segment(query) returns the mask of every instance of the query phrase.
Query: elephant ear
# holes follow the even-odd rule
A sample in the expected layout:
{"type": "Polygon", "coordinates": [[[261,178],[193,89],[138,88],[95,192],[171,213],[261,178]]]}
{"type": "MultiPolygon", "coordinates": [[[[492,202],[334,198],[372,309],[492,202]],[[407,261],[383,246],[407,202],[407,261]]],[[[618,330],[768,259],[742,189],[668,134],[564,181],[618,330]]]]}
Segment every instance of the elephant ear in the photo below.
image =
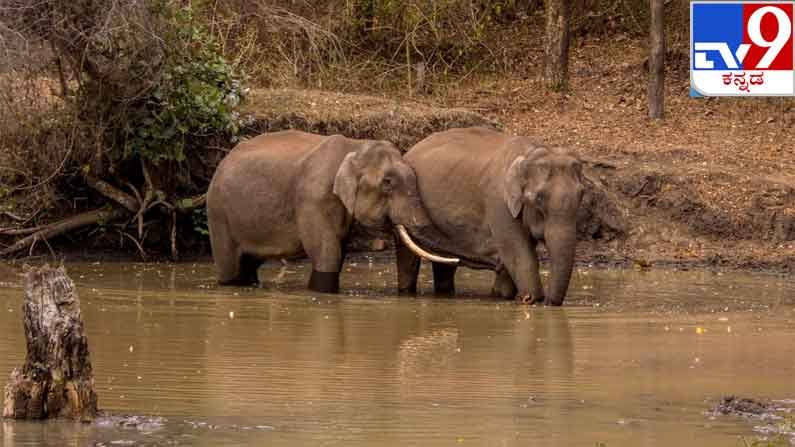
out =
{"type": "Polygon", "coordinates": [[[350,214],[353,215],[358,183],[354,165],[355,151],[346,155],[337,172],[334,180],[333,189],[333,193],[338,196],[350,214]]]}
{"type": "Polygon", "coordinates": [[[522,200],[525,180],[524,175],[524,168],[525,156],[519,156],[513,161],[506,174],[503,187],[503,196],[506,204],[511,214],[515,218],[519,217],[523,205],[522,200]]]}

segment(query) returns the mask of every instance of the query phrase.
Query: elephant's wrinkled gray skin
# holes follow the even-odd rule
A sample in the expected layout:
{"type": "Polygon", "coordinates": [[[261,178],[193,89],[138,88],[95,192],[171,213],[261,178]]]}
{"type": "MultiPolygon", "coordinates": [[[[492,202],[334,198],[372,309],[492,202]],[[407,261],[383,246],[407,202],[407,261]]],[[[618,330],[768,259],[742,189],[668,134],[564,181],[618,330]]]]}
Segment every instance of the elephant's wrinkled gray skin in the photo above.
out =
{"type": "Polygon", "coordinates": [[[319,292],[337,292],[339,288],[339,274],[344,257],[346,238],[353,219],[367,226],[382,227],[390,223],[405,226],[409,233],[418,232],[436,234],[419,199],[414,171],[402,160],[400,152],[388,141],[356,140],[337,135],[328,137],[297,131],[285,131],[262,135],[238,144],[219,165],[210,184],[207,195],[208,224],[214,260],[217,268],[219,283],[244,285],[258,283],[257,270],[263,261],[270,258],[288,258],[309,255],[313,269],[309,287],[319,292]]]}
{"type": "MultiPolygon", "coordinates": [[[[576,216],[583,192],[581,162],[573,153],[565,149],[540,147],[527,138],[506,135],[486,128],[467,128],[435,133],[416,145],[403,157],[417,173],[420,196],[436,229],[445,234],[446,239],[436,239],[431,235],[412,234],[422,245],[461,257],[463,265],[476,268],[490,268],[498,272],[492,293],[507,298],[516,298],[526,302],[542,302],[548,305],[562,305],[573,268],[576,240],[576,216]],[[551,276],[547,293],[542,289],[536,248],[539,241],[544,242],[551,256],[551,276]]],[[[398,247],[398,275],[399,289],[407,291],[416,290],[418,259],[402,247],[398,247]]],[[[456,266],[433,264],[436,293],[452,293],[456,266]]]]}

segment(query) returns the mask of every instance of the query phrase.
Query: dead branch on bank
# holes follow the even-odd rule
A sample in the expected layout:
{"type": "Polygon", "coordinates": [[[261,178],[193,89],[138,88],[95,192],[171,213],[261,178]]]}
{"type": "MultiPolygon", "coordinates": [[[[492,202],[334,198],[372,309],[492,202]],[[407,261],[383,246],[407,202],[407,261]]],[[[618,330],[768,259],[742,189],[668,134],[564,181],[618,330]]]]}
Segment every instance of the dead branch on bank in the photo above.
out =
{"type": "Polygon", "coordinates": [[[132,241],[137,248],[141,257],[142,261],[147,261],[147,255],[143,247],[136,238],[121,229],[117,229],[121,237],[123,238],[125,237],[132,241]]]}
{"type": "Polygon", "coordinates": [[[100,209],[79,214],[54,223],[46,226],[31,235],[17,241],[10,246],[0,251],[0,257],[7,256],[29,247],[40,240],[45,240],[91,225],[114,221],[128,215],[127,211],[119,208],[109,209],[100,209]]]}
{"type": "MultiPolygon", "coordinates": [[[[135,215],[138,222],[138,239],[142,241],[143,235],[143,215],[149,207],[153,200],[154,196],[154,187],[146,163],[143,159],[140,159],[140,163],[145,183],[146,190],[142,199],[138,193],[140,205],[139,212],[135,215]]],[[[133,191],[136,191],[133,186],[133,191]]]]}
{"type": "Polygon", "coordinates": [[[12,219],[13,220],[20,222],[25,220],[24,218],[12,213],[8,211],[2,211],[1,213],[0,211],[0,215],[4,215],[12,219]]]}
{"type": "Polygon", "coordinates": [[[15,236],[19,236],[28,235],[36,232],[42,230],[46,226],[38,226],[30,228],[12,228],[0,229],[0,235],[15,236]]]}
{"type": "Polygon", "coordinates": [[[86,180],[87,184],[106,197],[121,205],[129,211],[133,213],[137,213],[139,209],[139,205],[134,197],[114,187],[107,182],[98,178],[91,176],[86,176],[86,180]]]}
{"type": "Polygon", "coordinates": [[[177,214],[186,214],[197,208],[203,207],[206,202],[205,194],[176,200],[174,205],[163,199],[153,200],[154,196],[151,180],[146,182],[150,185],[144,197],[139,200],[100,179],[86,176],[87,183],[104,196],[123,206],[125,208],[100,209],[79,214],[48,225],[42,225],[29,228],[22,228],[0,229],[0,235],[11,236],[28,236],[18,240],[11,245],[0,251],[0,257],[8,256],[24,249],[34,246],[38,241],[42,241],[74,231],[90,225],[101,225],[115,221],[134,214],[133,219],[119,226],[119,230],[122,236],[131,239],[144,260],[147,256],[143,246],[143,217],[145,213],[158,205],[164,206],[166,214],[170,216],[170,247],[172,260],[178,260],[177,234],[177,214]],[[138,239],[123,230],[124,228],[137,219],[138,239]]]}

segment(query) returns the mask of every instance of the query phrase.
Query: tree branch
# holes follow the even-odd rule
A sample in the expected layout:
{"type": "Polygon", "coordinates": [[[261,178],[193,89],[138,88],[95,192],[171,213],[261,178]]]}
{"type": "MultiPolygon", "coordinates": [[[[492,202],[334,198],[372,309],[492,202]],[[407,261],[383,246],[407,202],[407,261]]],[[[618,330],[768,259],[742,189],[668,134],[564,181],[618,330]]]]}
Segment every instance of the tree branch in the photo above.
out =
{"type": "Polygon", "coordinates": [[[25,221],[25,219],[12,213],[8,211],[2,211],[1,213],[0,211],[0,215],[4,215],[7,216],[13,220],[20,222],[25,221]]]}
{"type": "Polygon", "coordinates": [[[141,200],[140,208],[136,216],[138,220],[138,236],[140,240],[143,236],[143,215],[148,208],[154,197],[154,189],[149,172],[147,168],[146,163],[143,158],[139,158],[145,182],[145,188],[144,196],[141,200]]]}
{"type": "Polygon", "coordinates": [[[115,208],[111,210],[101,209],[82,213],[54,223],[45,227],[31,235],[19,240],[10,246],[0,251],[0,257],[9,255],[25,248],[40,240],[44,240],[90,225],[106,221],[110,221],[118,219],[127,215],[127,211],[119,208],[115,208]]]}
{"type": "Polygon", "coordinates": [[[28,235],[36,232],[46,227],[47,226],[35,226],[37,227],[25,228],[14,228],[0,229],[0,235],[9,236],[13,236],[28,235]]]}
{"type": "Polygon", "coordinates": [[[106,182],[98,178],[88,175],[87,174],[86,179],[87,184],[103,195],[120,204],[129,211],[133,213],[137,213],[140,207],[135,198],[128,194],[118,189],[106,182]]]}

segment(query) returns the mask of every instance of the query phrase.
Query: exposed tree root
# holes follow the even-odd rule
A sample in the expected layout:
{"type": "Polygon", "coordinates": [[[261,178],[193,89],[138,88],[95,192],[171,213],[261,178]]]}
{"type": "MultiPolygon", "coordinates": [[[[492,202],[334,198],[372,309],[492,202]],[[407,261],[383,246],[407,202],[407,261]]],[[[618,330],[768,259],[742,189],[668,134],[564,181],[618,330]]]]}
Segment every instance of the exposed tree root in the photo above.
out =
{"type": "Polygon", "coordinates": [[[108,182],[92,175],[86,175],[85,180],[88,185],[105,197],[122,206],[111,209],[100,209],[79,214],[51,224],[25,228],[12,228],[0,229],[0,236],[26,236],[0,251],[0,257],[7,256],[27,248],[32,252],[38,242],[91,225],[114,221],[132,215],[132,219],[119,224],[120,237],[129,239],[133,242],[143,258],[147,257],[143,247],[144,231],[144,215],[150,210],[160,205],[162,214],[170,216],[170,248],[172,261],[178,260],[177,228],[178,215],[185,215],[206,204],[205,194],[175,200],[171,202],[156,194],[147,166],[143,162],[141,166],[145,183],[142,190],[127,182],[127,184],[133,194],[126,193],[108,182]],[[137,238],[124,230],[133,222],[137,223],[137,238]]]}
{"type": "MultiPolygon", "coordinates": [[[[146,163],[143,159],[140,159],[141,167],[145,182],[146,188],[143,198],[140,194],[137,193],[140,205],[138,213],[135,215],[138,222],[138,237],[141,241],[143,237],[143,214],[149,209],[154,197],[154,187],[146,163]]],[[[138,192],[133,188],[134,191],[138,192]]]]}
{"type": "Polygon", "coordinates": [[[171,238],[171,257],[174,262],[178,261],[178,252],[176,243],[177,239],[176,237],[177,233],[176,229],[177,217],[176,211],[172,211],[171,217],[172,217],[171,235],[170,240],[171,238]]]}
{"type": "Polygon", "coordinates": [[[126,238],[130,239],[137,248],[141,257],[142,261],[147,261],[147,255],[144,249],[137,239],[128,233],[119,228],[119,233],[122,238],[126,237],[126,238]]]}
{"type": "Polygon", "coordinates": [[[140,207],[138,201],[132,196],[120,190],[101,179],[91,176],[86,176],[86,180],[87,184],[106,197],[118,203],[132,213],[137,213],[140,207]]]}

